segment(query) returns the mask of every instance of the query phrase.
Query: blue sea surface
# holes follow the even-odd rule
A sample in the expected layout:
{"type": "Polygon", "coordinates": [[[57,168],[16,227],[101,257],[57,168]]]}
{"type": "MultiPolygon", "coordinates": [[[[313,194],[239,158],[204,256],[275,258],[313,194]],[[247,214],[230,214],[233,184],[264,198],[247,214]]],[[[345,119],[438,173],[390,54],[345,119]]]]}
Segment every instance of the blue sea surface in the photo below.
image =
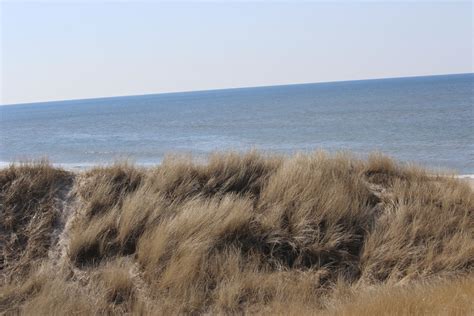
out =
{"type": "Polygon", "coordinates": [[[191,153],[195,156],[205,156],[214,151],[232,150],[243,151],[254,148],[268,152],[289,153],[322,149],[329,151],[349,150],[364,156],[373,151],[380,151],[403,161],[413,162],[431,167],[455,170],[462,174],[474,174],[474,128],[473,104],[474,74],[452,75],[321,83],[161,94],[0,106],[0,161],[7,162],[48,157],[50,162],[78,166],[85,166],[98,163],[108,163],[118,159],[129,159],[141,164],[159,163],[167,153],[191,153]]]}

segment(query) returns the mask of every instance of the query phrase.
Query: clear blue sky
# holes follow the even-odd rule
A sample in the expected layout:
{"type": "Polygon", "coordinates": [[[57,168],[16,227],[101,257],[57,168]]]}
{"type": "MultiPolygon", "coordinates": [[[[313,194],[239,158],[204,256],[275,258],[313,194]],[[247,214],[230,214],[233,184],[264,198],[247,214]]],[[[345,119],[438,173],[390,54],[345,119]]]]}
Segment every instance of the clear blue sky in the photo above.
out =
{"type": "Polygon", "coordinates": [[[194,90],[390,77],[473,72],[473,7],[471,2],[439,1],[357,2],[340,1],[329,3],[271,3],[267,2],[247,3],[158,3],[154,2],[130,3],[25,3],[1,2],[1,104],[194,90]]]}

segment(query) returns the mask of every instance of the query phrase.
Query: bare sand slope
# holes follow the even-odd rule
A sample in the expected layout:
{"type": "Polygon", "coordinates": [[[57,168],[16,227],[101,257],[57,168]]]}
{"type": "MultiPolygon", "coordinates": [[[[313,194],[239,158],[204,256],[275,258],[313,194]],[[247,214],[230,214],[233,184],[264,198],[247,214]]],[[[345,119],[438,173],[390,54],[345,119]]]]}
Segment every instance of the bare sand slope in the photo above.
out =
{"type": "Polygon", "coordinates": [[[470,185],[471,189],[474,190],[474,179],[472,178],[463,178],[462,180],[466,182],[470,185]]]}

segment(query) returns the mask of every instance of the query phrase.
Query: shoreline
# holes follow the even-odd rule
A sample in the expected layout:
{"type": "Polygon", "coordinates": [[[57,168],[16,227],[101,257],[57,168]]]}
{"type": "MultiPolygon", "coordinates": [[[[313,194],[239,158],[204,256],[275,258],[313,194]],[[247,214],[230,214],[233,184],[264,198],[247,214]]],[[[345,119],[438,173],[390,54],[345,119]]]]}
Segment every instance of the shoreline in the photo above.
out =
{"type": "MultiPolygon", "coordinates": [[[[118,162],[123,162],[119,160],[117,161],[108,162],[86,163],[58,163],[48,162],[51,166],[57,168],[61,168],[67,171],[74,172],[79,172],[86,171],[92,169],[96,167],[107,167],[113,165],[118,162]]],[[[442,170],[444,169],[438,169],[438,170],[421,165],[419,166],[425,169],[433,171],[434,174],[445,174],[449,176],[453,176],[454,178],[463,179],[474,182],[474,173],[460,173],[452,172],[448,169],[442,170]]],[[[132,165],[143,168],[152,168],[161,165],[161,161],[157,162],[149,163],[140,163],[124,160],[132,165]]],[[[8,167],[11,165],[16,165],[24,163],[37,162],[37,160],[32,160],[30,161],[16,161],[12,162],[0,161],[0,170],[8,167]]]]}
{"type": "MultiPolygon", "coordinates": [[[[138,167],[148,168],[152,168],[161,165],[162,160],[155,162],[135,162],[132,160],[115,160],[108,162],[103,162],[71,163],[61,163],[51,162],[46,160],[50,165],[56,168],[61,168],[67,171],[82,171],[91,169],[95,167],[105,167],[113,165],[117,163],[125,162],[138,167]]],[[[418,166],[426,170],[432,171],[436,174],[443,174],[452,175],[457,178],[461,178],[474,179],[474,173],[467,173],[453,172],[453,170],[448,168],[439,168],[427,166],[421,165],[423,164],[418,164],[418,166]]],[[[10,162],[4,161],[0,161],[0,169],[6,168],[13,164],[16,165],[24,163],[32,163],[42,161],[41,159],[37,160],[33,160],[17,161],[10,162]]],[[[202,159],[198,157],[197,161],[201,161],[202,159]]],[[[404,163],[398,160],[396,161],[404,163]]]]}

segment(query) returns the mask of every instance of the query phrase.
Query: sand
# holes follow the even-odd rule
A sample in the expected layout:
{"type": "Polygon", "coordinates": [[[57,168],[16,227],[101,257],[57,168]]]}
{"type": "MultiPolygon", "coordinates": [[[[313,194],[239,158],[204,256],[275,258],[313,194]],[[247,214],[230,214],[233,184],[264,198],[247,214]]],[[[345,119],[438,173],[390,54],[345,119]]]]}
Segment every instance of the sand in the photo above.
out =
{"type": "Polygon", "coordinates": [[[473,191],[474,189],[474,179],[472,178],[464,178],[466,179],[462,179],[469,183],[470,186],[473,191]]]}

